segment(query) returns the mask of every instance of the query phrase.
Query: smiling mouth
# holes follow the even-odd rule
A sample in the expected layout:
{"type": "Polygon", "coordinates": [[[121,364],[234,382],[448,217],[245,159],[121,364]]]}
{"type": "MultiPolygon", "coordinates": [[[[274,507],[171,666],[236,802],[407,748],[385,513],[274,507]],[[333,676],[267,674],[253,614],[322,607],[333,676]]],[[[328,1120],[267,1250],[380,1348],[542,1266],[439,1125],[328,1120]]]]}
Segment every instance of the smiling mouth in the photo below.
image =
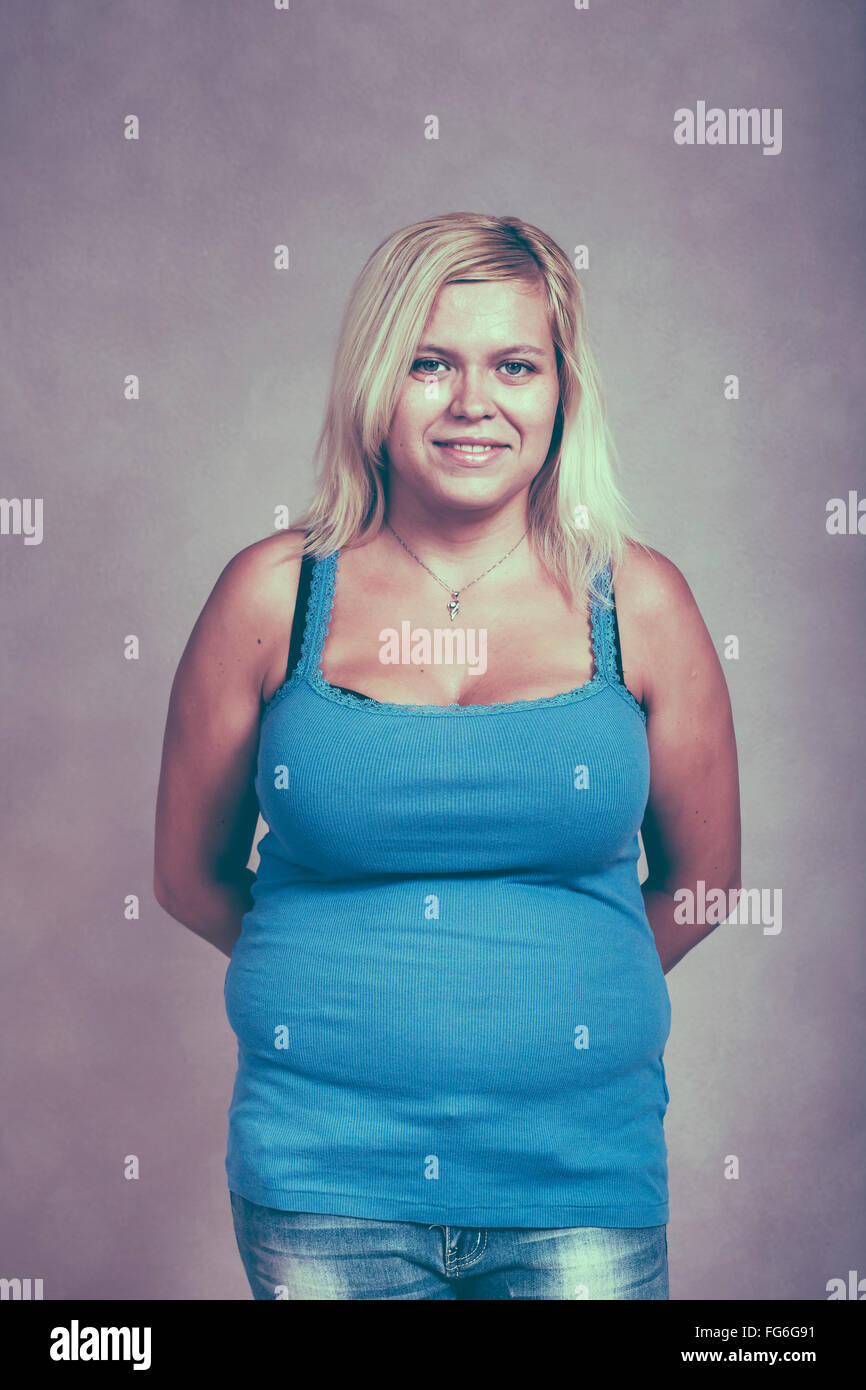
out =
{"type": "Polygon", "coordinates": [[[446,441],[434,441],[436,447],[459,460],[473,462],[483,462],[511,446],[496,443],[484,444],[471,444],[453,443],[446,441]]]}

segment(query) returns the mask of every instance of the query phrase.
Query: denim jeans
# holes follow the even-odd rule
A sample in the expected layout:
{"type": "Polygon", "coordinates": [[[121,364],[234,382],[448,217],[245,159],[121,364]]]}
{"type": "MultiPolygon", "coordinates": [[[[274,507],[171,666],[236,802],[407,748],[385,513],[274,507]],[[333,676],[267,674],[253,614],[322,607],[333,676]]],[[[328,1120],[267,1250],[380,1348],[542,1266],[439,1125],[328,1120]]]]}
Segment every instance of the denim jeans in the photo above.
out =
{"type": "Polygon", "coordinates": [[[231,1206],[237,1245],[255,1300],[355,1300],[376,1299],[489,1300],[501,1299],[590,1300],[665,1300],[669,1299],[666,1225],[630,1228],[468,1228],[280,1210],[256,1204],[230,1191],[231,1206]]]}

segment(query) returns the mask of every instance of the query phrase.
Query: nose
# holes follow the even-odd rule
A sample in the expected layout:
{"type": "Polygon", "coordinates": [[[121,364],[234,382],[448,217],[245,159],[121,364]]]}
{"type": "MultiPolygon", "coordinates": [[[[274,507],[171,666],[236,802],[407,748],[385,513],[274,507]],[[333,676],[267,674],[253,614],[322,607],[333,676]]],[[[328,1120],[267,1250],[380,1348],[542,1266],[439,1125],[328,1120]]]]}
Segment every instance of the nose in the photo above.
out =
{"type": "Polygon", "coordinates": [[[484,368],[467,367],[455,377],[449,408],[452,413],[461,417],[482,418],[495,414],[495,406],[492,399],[492,385],[484,368]]]}

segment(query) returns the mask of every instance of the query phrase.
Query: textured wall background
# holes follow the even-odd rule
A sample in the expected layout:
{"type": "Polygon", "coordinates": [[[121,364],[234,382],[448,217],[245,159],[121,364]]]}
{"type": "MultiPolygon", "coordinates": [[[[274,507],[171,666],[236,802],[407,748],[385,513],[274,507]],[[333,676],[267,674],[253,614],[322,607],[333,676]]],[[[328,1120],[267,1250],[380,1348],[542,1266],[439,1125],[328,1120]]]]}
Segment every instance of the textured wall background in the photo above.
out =
{"type": "Polygon", "coordinates": [[[311,461],[341,310],[360,265],[385,234],[425,215],[461,209],[517,214],[591,256],[582,278],[629,500],[650,541],[684,571],[720,652],[729,633],[740,638],[740,659],[725,661],[741,757],[745,886],[783,891],[783,930],[722,926],[668,976],[674,1020],[668,1051],[672,1299],[825,1299],[828,1279],[866,1268],[862,1215],[863,1031],[863,536],[827,534],[828,499],[863,492],[863,6],[790,0],[634,0],[577,11],[570,0],[294,0],[286,13],[267,1],[5,0],[0,117],[3,184],[3,497],[45,499],[41,544],[1,534],[3,678],[3,1235],[0,1275],[43,1278],[45,1298],[249,1298],[234,1242],[222,1161],[235,1051],[221,999],[226,960],[168,917],[151,898],[153,813],[170,679],[194,621],[227,558],[271,529],[278,503],[298,513],[312,486],[311,461]],[[783,148],[675,144],[674,110],[697,105],[783,109],[783,148]],[[274,270],[273,246],[286,242],[292,268],[274,270]],[[126,374],[140,375],[141,400],[124,400],[126,374]],[[140,1156],[141,1180],[124,1180],[126,1154],[140,1156]],[[126,895],[140,895],[141,920],[124,919],[126,895]],[[141,659],[124,660],[124,637],[140,637],[141,659]],[[726,374],[740,376],[740,400],[724,399],[726,374]],[[123,139],[124,117],[140,117],[140,139],[123,139]],[[727,1154],[739,1156],[740,1179],[724,1180],[727,1154]],[[439,141],[423,138],[428,114],[440,118],[439,141]]]}

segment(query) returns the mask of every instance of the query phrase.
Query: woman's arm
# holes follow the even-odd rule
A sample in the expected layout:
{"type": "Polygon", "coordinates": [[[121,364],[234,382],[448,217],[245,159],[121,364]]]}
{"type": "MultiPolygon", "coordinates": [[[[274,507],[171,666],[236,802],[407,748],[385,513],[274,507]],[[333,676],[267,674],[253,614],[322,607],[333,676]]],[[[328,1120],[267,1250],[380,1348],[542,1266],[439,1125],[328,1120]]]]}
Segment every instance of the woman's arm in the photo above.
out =
{"type": "Polygon", "coordinates": [[[643,886],[645,907],[665,974],[718,923],[679,923],[673,919],[677,908],[674,893],[687,889],[703,902],[698,883],[703,880],[706,894],[722,888],[732,907],[741,886],[741,829],[737,753],[730,698],[721,663],[688,584],[676,566],[656,551],[637,560],[628,582],[629,603],[641,633],[643,703],[646,710],[651,769],[650,795],[641,830],[650,875],[643,886]]]}
{"type": "Polygon", "coordinates": [[[229,957],[241,930],[241,919],[252,904],[250,888],[255,876],[247,867],[259,811],[254,784],[264,684],[277,659],[285,663],[299,573],[300,543],[296,533],[282,534],[248,546],[231,560],[221,574],[193,628],[174,678],[168,709],[156,810],[154,861],[154,894],[168,913],[229,957]]]}

